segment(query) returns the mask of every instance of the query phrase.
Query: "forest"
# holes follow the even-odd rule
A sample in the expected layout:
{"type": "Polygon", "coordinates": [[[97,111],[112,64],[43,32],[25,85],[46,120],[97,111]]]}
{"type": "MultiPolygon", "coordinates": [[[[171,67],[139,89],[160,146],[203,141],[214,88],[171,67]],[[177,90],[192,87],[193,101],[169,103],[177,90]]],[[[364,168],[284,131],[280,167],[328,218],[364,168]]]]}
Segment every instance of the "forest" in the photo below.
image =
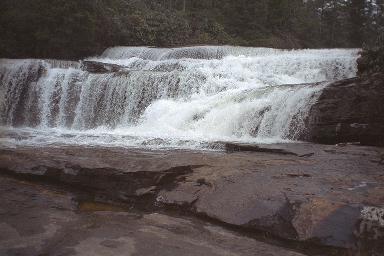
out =
{"type": "Polygon", "coordinates": [[[49,58],[76,59],[99,54],[107,47],[119,45],[135,46],[142,45],[164,47],[173,47],[189,45],[220,45],[224,44],[261,47],[290,48],[345,48],[368,47],[383,44],[384,26],[384,0],[214,0],[47,0],[0,0],[0,57],[11,58],[49,58]]]}

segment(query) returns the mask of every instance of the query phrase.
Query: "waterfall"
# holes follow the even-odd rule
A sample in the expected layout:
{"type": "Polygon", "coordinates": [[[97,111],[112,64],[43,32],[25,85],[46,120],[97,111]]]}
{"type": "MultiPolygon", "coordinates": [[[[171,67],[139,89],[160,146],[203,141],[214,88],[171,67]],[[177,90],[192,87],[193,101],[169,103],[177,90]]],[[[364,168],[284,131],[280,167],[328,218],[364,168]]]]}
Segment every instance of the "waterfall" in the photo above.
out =
{"type": "Polygon", "coordinates": [[[282,50],[263,48],[253,48],[226,46],[199,46],[169,49],[142,47],[116,47],[108,49],[100,56],[86,59],[104,65],[112,64],[119,67],[120,71],[95,73],[81,67],[80,62],[74,62],[54,60],[0,60],[0,124],[8,130],[26,129],[28,127],[36,132],[58,138],[60,134],[67,134],[65,141],[70,141],[68,134],[75,136],[88,136],[107,143],[141,145],[150,141],[157,141],[161,144],[167,142],[186,145],[188,141],[203,142],[220,140],[265,142],[272,141],[297,140],[304,131],[306,117],[310,108],[315,102],[321,91],[329,82],[355,76],[358,49],[282,50]]]}

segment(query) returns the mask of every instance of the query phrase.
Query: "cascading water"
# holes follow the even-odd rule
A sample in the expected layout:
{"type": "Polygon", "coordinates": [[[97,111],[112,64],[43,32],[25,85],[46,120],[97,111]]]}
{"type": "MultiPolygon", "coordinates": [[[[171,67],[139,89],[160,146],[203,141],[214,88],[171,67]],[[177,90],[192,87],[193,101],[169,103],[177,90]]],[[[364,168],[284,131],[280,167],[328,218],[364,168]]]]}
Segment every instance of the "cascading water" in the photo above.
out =
{"type": "Polygon", "coordinates": [[[358,50],[331,49],[317,50],[282,50],[259,48],[201,46],[170,49],[139,47],[117,47],[108,49],[99,57],[87,59],[94,62],[118,65],[122,68],[116,72],[93,73],[81,68],[78,62],[43,60],[0,60],[0,121],[3,133],[19,131],[30,134],[23,142],[30,142],[102,144],[124,146],[144,146],[196,147],[210,141],[275,142],[297,139],[304,131],[304,123],[309,110],[323,88],[331,81],[352,77],[356,74],[356,61],[358,50]]]}

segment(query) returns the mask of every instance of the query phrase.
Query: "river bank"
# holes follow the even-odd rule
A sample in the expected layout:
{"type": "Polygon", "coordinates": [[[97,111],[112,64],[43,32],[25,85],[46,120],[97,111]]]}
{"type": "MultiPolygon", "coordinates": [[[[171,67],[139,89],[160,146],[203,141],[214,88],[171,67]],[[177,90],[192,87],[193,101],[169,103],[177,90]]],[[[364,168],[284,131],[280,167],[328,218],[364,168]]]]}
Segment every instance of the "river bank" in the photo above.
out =
{"type": "MultiPolygon", "coordinates": [[[[126,209],[148,214],[178,214],[181,218],[190,217],[200,219],[221,227],[240,229],[240,236],[251,234],[265,234],[273,243],[277,241],[283,247],[309,255],[348,255],[359,251],[368,255],[378,255],[382,249],[383,229],[382,219],[383,215],[384,182],[381,148],[347,145],[329,146],[328,145],[304,144],[283,144],[259,146],[253,151],[251,145],[239,147],[235,150],[213,152],[177,150],[167,151],[153,151],[134,149],[66,146],[58,147],[29,147],[3,148],[0,153],[0,167],[2,179],[10,177],[40,185],[51,184],[77,195],[77,206],[68,210],[75,215],[81,205],[87,209],[113,212],[113,209],[126,209]]],[[[12,244],[21,244],[22,237],[16,236],[11,244],[6,236],[0,243],[3,252],[12,252],[15,248],[12,244]]],[[[2,200],[2,220],[13,219],[6,200],[2,200]]],[[[227,254],[247,255],[247,249],[223,249],[227,254]]],[[[8,191],[23,190],[23,183],[12,181],[8,191]]],[[[18,214],[20,221],[29,222],[29,210],[18,214]]],[[[54,197],[55,208],[63,208],[67,203],[54,197]]],[[[255,255],[268,255],[276,250],[265,245],[267,249],[255,255]]],[[[184,233],[187,237],[194,236],[189,224],[182,224],[188,230],[184,233]]],[[[36,201],[44,200],[45,192],[36,192],[36,201]]],[[[115,216],[107,221],[102,220],[100,226],[109,225],[115,216]]],[[[213,233],[209,237],[220,239],[221,233],[213,233]]],[[[39,241],[40,246],[48,244],[49,238],[39,241]]],[[[125,246],[130,246],[130,241],[118,239],[125,246]]],[[[100,236],[104,240],[111,236],[107,232],[100,236]]],[[[182,246],[181,251],[187,253],[190,247],[182,246]]],[[[125,219],[119,219],[118,224],[127,225],[125,219]]],[[[27,202],[30,195],[28,191],[24,196],[27,202]]],[[[85,235],[82,239],[91,239],[92,235],[85,235]]],[[[270,255],[289,255],[283,250],[284,254],[275,253],[270,255]]],[[[253,242],[243,246],[258,246],[253,242]]],[[[25,206],[15,203],[20,210],[25,206]]],[[[166,244],[165,248],[171,248],[173,244],[166,244]]],[[[77,245],[81,247],[83,242],[77,241],[77,245]]]]}

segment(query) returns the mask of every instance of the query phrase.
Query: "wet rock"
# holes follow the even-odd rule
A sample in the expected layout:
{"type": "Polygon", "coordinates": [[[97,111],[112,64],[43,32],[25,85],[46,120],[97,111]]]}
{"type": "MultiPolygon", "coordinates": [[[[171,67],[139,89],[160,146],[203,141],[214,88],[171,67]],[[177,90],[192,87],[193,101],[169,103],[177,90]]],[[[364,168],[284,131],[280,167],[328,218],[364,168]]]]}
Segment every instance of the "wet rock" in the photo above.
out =
{"type": "MultiPolygon", "coordinates": [[[[113,148],[55,147],[4,149],[0,151],[0,172],[26,179],[64,184],[92,194],[94,198],[104,201],[116,201],[132,207],[153,211],[159,209],[176,209],[201,217],[208,217],[222,223],[256,232],[265,232],[281,238],[304,243],[311,243],[323,246],[331,246],[348,250],[356,250],[365,246],[367,240],[371,244],[370,248],[379,248],[380,239],[363,239],[364,232],[359,229],[365,207],[382,207],[384,195],[384,183],[379,148],[349,145],[339,146],[303,144],[268,145],[268,149],[283,149],[296,154],[285,154],[269,152],[234,152],[230,154],[223,152],[163,151],[149,151],[113,148]],[[304,157],[306,151],[310,156],[304,157]]],[[[370,222],[372,226],[371,230],[380,230],[380,222],[370,222]]]]}
{"type": "Polygon", "coordinates": [[[106,63],[95,61],[85,60],[81,62],[81,69],[85,71],[87,71],[91,73],[106,73],[123,71],[125,68],[126,67],[122,66],[116,64],[106,63]]]}
{"type": "Polygon", "coordinates": [[[357,61],[358,67],[358,75],[361,76],[368,76],[376,73],[380,73],[384,74],[384,47],[382,43],[380,47],[376,47],[369,49],[365,49],[361,52],[361,56],[360,57],[357,61]]]}
{"type": "Polygon", "coordinates": [[[41,255],[90,255],[95,256],[160,255],[218,255],[289,256],[302,256],[303,254],[275,245],[271,245],[209,223],[189,218],[174,217],[162,214],[154,213],[145,214],[137,212],[130,212],[121,208],[106,206],[95,208],[88,208],[87,212],[80,208],[76,208],[76,195],[57,188],[16,181],[12,179],[0,177],[0,255],[36,256],[41,255]]]}
{"type": "Polygon", "coordinates": [[[327,86],[323,91],[316,104],[314,104],[310,111],[307,123],[307,132],[306,136],[302,138],[314,142],[329,144],[334,144],[342,142],[359,142],[364,145],[384,145],[384,114],[384,74],[377,73],[369,76],[344,80],[333,83],[327,86]]]}
{"type": "Polygon", "coordinates": [[[319,242],[333,246],[341,246],[351,248],[355,247],[354,240],[355,242],[354,232],[357,224],[360,218],[361,207],[347,204],[341,202],[333,201],[322,198],[314,198],[307,202],[302,202],[297,208],[292,223],[300,240],[317,239],[319,242]]]}
{"type": "Polygon", "coordinates": [[[257,145],[252,144],[236,143],[224,143],[224,147],[227,152],[232,152],[230,153],[237,152],[242,152],[240,151],[247,152],[261,152],[279,154],[292,155],[296,155],[296,154],[283,149],[277,148],[269,148],[268,146],[264,147],[257,145]]]}

